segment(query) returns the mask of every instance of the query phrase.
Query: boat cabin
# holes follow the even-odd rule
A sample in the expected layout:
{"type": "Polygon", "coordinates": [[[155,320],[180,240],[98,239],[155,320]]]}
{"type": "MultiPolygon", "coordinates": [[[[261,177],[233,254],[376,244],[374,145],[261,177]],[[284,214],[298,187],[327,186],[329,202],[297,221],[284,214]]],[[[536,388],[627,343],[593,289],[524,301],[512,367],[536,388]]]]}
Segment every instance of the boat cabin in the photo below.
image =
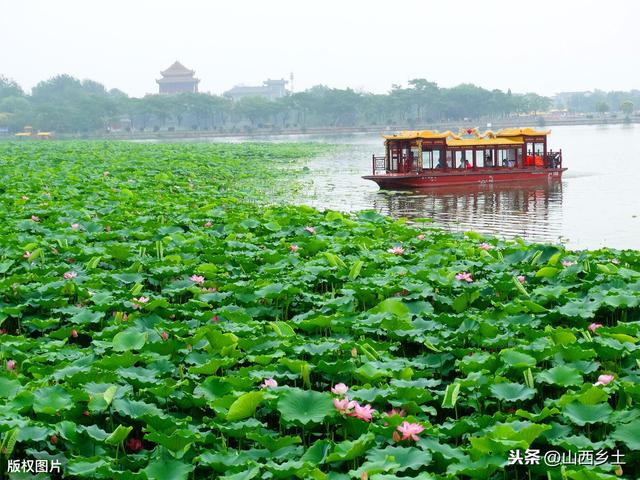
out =
{"type": "Polygon", "coordinates": [[[404,131],[394,135],[385,135],[385,156],[372,156],[372,175],[362,177],[374,181],[381,186],[407,187],[443,184],[486,183],[543,178],[543,174],[549,177],[560,177],[565,168],[562,167],[562,152],[549,150],[547,143],[548,131],[538,131],[531,128],[508,128],[496,132],[488,131],[481,133],[475,129],[460,130],[457,135],[452,132],[418,131],[404,131]]]}
{"type": "Polygon", "coordinates": [[[472,130],[467,130],[468,138],[448,132],[439,133],[426,130],[422,131],[407,131],[394,135],[385,135],[385,156],[373,158],[374,173],[382,171],[389,173],[421,173],[426,170],[445,172],[455,170],[475,170],[512,168],[561,168],[561,152],[553,152],[547,148],[547,131],[536,131],[530,128],[504,129],[496,133],[490,131],[480,134],[472,130]]]}

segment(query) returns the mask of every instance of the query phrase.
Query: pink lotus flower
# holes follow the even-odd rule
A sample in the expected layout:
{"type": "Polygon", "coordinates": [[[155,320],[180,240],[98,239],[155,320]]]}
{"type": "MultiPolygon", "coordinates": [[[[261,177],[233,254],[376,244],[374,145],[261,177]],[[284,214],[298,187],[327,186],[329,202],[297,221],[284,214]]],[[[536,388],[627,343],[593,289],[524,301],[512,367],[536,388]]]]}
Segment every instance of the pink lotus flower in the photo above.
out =
{"type": "Polygon", "coordinates": [[[11,371],[15,370],[16,366],[16,362],[13,360],[8,360],[6,363],[6,369],[10,371],[11,371]]]}
{"type": "Polygon", "coordinates": [[[517,275],[517,280],[522,284],[524,284],[526,280],[525,276],[521,275],[519,275],[518,277],[517,275]]]}
{"type": "Polygon", "coordinates": [[[361,473],[360,480],[368,480],[368,475],[366,471],[364,471],[361,473]]]}
{"type": "Polygon", "coordinates": [[[298,245],[294,244],[291,244],[289,248],[291,252],[296,252],[301,248],[298,245]]]}
{"type": "Polygon", "coordinates": [[[401,438],[399,434],[398,431],[394,431],[392,436],[394,441],[397,442],[398,442],[402,439],[401,438]]]}
{"type": "Polygon", "coordinates": [[[455,275],[455,279],[461,281],[465,281],[470,283],[473,282],[472,276],[471,273],[463,272],[462,272],[455,275]]]}
{"type": "Polygon", "coordinates": [[[219,322],[219,317],[217,315],[213,315],[212,320],[212,322],[216,323],[219,322]]]}
{"type": "Polygon", "coordinates": [[[387,252],[390,253],[398,255],[402,255],[405,251],[405,250],[403,247],[399,246],[395,246],[395,247],[388,249],[387,252]]]}
{"type": "Polygon", "coordinates": [[[128,438],[126,445],[131,451],[136,452],[137,452],[143,449],[143,444],[142,440],[133,437],[129,439],[128,438]]]}
{"type": "Polygon", "coordinates": [[[304,228],[306,231],[312,235],[314,235],[316,232],[315,228],[313,227],[308,226],[304,228]]]}
{"type": "Polygon", "coordinates": [[[398,415],[401,417],[407,416],[406,415],[406,411],[403,409],[398,410],[394,408],[388,412],[384,412],[387,417],[395,416],[393,415],[398,415]]]}
{"type": "Polygon", "coordinates": [[[602,324],[596,323],[592,323],[588,326],[588,330],[592,332],[594,332],[599,328],[603,326],[602,324]]]}
{"type": "Polygon", "coordinates": [[[161,334],[162,339],[165,341],[169,338],[169,336],[166,331],[163,331],[161,334]]]}
{"type": "Polygon", "coordinates": [[[421,234],[416,237],[418,240],[422,240],[426,238],[427,237],[423,234],[421,234]]]}
{"type": "Polygon", "coordinates": [[[77,273],[73,271],[68,271],[63,274],[64,279],[65,279],[69,280],[77,277],[77,273]]]}
{"type": "Polygon", "coordinates": [[[207,221],[204,225],[205,228],[208,228],[212,226],[213,225],[211,221],[207,221]]]}
{"type": "Polygon", "coordinates": [[[355,402],[355,405],[353,406],[354,410],[350,415],[351,416],[358,418],[367,422],[371,421],[372,415],[376,410],[372,408],[369,404],[363,406],[355,402]]]}
{"type": "Polygon", "coordinates": [[[80,228],[80,224],[76,223],[72,223],[74,224],[71,224],[71,228],[74,230],[78,230],[80,228]]]}
{"type": "Polygon", "coordinates": [[[128,313],[124,312],[126,313],[123,313],[122,317],[122,321],[124,322],[128,321],[128,313]]]}
{"type": "Polygon", "coordinates": [[[149,298],[144,296],[140,296],[142,297],[132,299],[134,300],[132,301],[135,302],[133,306],[134,309],[140,308],[141,305],[149,302],[149,298]]]}
{"type": "Polygon", "coordinates": [[[572,266],[576,264],[576,262],[567,260],[563,260],[562,263],[562,264],[564,267],[568,267],[572,266]]]}
{"type": "Polygon", "coordinates": [[[608,384],[612,382],[615,378],[613,375],[605,374],[598,376],[598,381],[592,385],[597,386],[603,386],[608,384]]]}
{"type": "Polygon", "coordinates": [[[77,338],[78,337],[78,333],[77,330],[73,329],[71,332],[70,336],[74,338],[77,338]]]}
{"type": "Polygon", "coordinates": [[[205,277],[201,276],[195,274],[190,277],[190,280],[194,282],[195,283],[202,285],[205,281],[205,277]]]}
{"type": "Polygon", "coordinates": [[[267,378],[269,379],[265,379],[263,383],[259,386],[262,388],[274,388],[278,386],[278,384],[276,380],[272,378],[267,378]]]}
{"type": "Polygon", "coordinates": [[[490,250],[494,248],[493,246],[487,243],[484,242],[480,244],[479,247],[482,250],[486,250],[484,251],[490,250]]]}
{"type": "Polygon", "coordinates": [[[343,383],[339,383],[335,385],[335,386],[331,388],[331,392],[337,395],[345,395],[346,393],[349,389],[349,387],[343,383]]]}
{"type": "Polygon", "coordinates": [[[352,358],[356,358],[358,354],[357,348],[354,346],[351,350],[351,354],[352,358]]]}
{"type": "Polygon", "coordinates": [[[22,199],[26,201],[27,199],[28,201],[29,197],[25,195],[24,196],[23,194],[22,199]]]}
{"type": "Polygon", "coordinates": [[[401,440],[406,440],[410,439],[417,442],[420,438],[416,435],[420,433],[424,430],[424,427],[418,423],[410,423],[405,420],[402,424],[397,427],[397,429],[402,435],[401,440]]]}
{"type": "Polygon", "coordinates": [[[202,292],[206,292],[215,293],[217,290],[217,288],[213,287],[205,288],[204,286],[202,289],[202,292]]]}
{"type": "Polygon", "coordinates": [[[39,222],[40,220],[39,216],[33,215],[31,216],[31,220],[35,222],[39,222]]]}
{"type": "Polygon", "coordinates": [[[342,414],[346,413],[349,409],[350,407],[350,403],[349,399],[345,397],[345,398],[341,399],[335,398],[333,400],[334,407],[342,414]]]}
{"type": "Polygon", "coordinates": [[[32,253],[28,251],[24,251],[26,252],[23,255],[23,257],[27,259],[31,257],[32,253]]]}

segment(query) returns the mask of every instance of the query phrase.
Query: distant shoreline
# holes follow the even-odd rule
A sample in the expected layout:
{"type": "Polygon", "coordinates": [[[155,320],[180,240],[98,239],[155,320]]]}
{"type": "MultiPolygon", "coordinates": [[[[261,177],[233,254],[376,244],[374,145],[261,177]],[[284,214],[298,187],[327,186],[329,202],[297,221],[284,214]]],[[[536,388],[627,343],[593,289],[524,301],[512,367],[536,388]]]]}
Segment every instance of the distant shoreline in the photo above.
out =
{"type": "MultiPolygon", "coordinates": [[[[266,129],[260,129],[256,128],[248,131],[203,131],[193,130],[126,132],[122,132],[83,134],[65,134],[55,135],[55,139],[130,140],[170,140],[239,137],[260,137],[302,135],[341,135],[367,133],[390,133],[405,130],[421,130],[425,129],[448,130],[456,130],[461,127],[465,127],[485,129],[496,129],[510,127],[534,127],[545,128],[555,126],[607,125],[632,124],[640,123],[640,117],[622,118],[579,118],[545,119],[542,123],[538,117],[533,118],[515,118],[494,120],[490,121],[491,127],[487,127],[488,122],[475,120],[455,122],[447,122],[424,124],[411,126],[407,125],[386,125],[363,127],[329,127],[266,129]]],[[[17,139],[12,135],[7,135],[0,138],[6,140],[17,139]]]]}

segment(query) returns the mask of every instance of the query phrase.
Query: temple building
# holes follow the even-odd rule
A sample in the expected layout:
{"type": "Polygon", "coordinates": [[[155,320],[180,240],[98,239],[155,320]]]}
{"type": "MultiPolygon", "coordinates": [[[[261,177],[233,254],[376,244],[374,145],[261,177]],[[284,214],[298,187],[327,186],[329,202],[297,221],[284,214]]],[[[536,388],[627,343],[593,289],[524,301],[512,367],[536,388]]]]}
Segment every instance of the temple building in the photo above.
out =
{"type": "Polygon", "coordinates": [[[168,68],[161,72],[162,78],[157,80],[160,94],[174,94],[187,92],[190,93],[198,93],[198,84],[200,80],[194,77],[195,71],[185,68],[180,62],[176,61],[168,68]]]}
{"type": "Polygon", "coordinates": [[[237,85],[228,91],[224,92],[224,96],[231,98],[235,101],[245,97],[254,96],[259,96],[264,97],[270,100],[274,100],[286,96],[288,92],[284,86],[288,83],[285,79],[275,80],[269,79],[264,81],[262,86],[251,86],[237,85]]]}

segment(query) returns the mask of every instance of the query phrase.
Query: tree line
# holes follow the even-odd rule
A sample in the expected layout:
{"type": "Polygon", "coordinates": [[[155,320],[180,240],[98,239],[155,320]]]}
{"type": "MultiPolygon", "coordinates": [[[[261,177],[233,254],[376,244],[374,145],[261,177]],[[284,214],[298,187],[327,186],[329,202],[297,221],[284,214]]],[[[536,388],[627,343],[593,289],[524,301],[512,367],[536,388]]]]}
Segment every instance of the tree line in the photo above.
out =
{"type": "MultiPolygon", "coordinates": [[[[331,88],[321,85],[273,101],[259,96],[245,98],[235,101],[225,97],[204,93],[185,93],[173,95],[147,95],[141,98],[130,97],[119,89],[107,90],[104,85],[92,80],[80,80],[68,75],[59,75],[36,84],[29,95],[13,80],[0,75],[0,127],[13,132],[22,130],[25,125],[32,125],[34,129],[64,133],[88,133],[115,128],[134,131],[170,129],[223,130],[266,128],[348,127],[398,125],[414,126],[446,121],[471,121],[548,111],[553,105],[553,99],[535,93],[515,94],[510,91],[490,90],[467,83],[446,89],[424,79],[411,79],[406,87],[395,84],[387,94],[377,94],[346,89],[331,88]]],[[[640,91],[628,92],[596,92],[592,95],[576,94],[568,99],[566,107],[573,111],[602,111],[602,104],[613,110],[640,104],[640,91]]]]}

